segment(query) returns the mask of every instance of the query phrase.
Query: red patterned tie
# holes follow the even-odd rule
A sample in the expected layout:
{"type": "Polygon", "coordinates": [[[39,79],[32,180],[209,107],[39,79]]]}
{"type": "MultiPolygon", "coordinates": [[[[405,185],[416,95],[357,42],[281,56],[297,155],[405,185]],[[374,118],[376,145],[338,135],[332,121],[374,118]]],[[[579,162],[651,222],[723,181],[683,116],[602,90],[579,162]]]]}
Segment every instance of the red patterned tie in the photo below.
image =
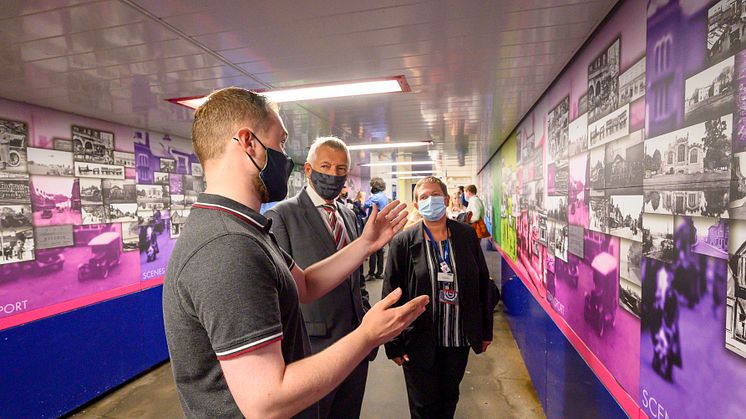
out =
{"type": "Polygon", "coordinates": [[[347,236],[344,231],[344,226],[337,220],[336,209],[333,205],[322,205],[322,207],[325,211],[327,216],[327,220],[331,230],[334,241],[338,250],[341,249],[348,244],[347,240],[347,236]]]}

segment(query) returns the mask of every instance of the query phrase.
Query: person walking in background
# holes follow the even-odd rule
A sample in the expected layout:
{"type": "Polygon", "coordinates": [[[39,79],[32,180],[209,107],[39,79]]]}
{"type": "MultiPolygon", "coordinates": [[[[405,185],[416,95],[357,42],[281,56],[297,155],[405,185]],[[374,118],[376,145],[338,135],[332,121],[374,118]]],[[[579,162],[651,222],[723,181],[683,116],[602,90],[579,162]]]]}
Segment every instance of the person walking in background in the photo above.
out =
{"type": "Polygon", "coordinates": [[[458,220],[458,217],[466,212],[466,210],[461,202],[461,197],[458,191],[453,193],[450,199],[448,207],[447,216],[451,219],[458,220]]]}
{"type": "Polygon", "coordinates": [[[358,231],[361,232],[364,226],[366,218],[367,218],[365,208],[364,210],[365,193],[361,191],[358,191],[355,196],[354,200],[352,202],[353,207],[352,209],[356,216],[356,222],[358,226],[358,231]]]}
{"type": "MultiPolygon", "coordinates": [[[[375,177],[370,180],[371,195],[366,201],[364,207],[368,212],[368,216],[370,215],[373,205],[375,205],[380,209],[387,205],[391,201],[384,193],[386,185],[383,179],[379,177],[375,177]]],[[[384,248],[382,248],[370,256],[369,261],[369,267],[367,280],[378,279],[383,278],[384,260],[384,248]]]]}
{"type": "Polygon", "coordinates": [[[459,186],[458,189],[458,193],[460,198],[461,204],[464,208],[466,208],[468,204],[468,201],[465,194],[465,190],[464,186],[459,186]]]}
{"type": "Polygon", "coordinates": [[[476,186],[472,184],[473,185],[468,185],[465,189],[465,195],[468,203],[466,209],[467,212],[471,212],[470,224],[474,224],[483,219],[484,215],[484,205],[481,199],[477,195],[477,190],[476,186]]]}
{"type": "Polygon", "coordinates": [[[337,197],[337,202],[351,210],[353,209],[352,199],[350,199],[349,194],[349,187],[345,184],[337,197]]]}
{"type": "MultiPolygon", "coordinates": [[[[280,202],[265,214],[272,222],[272,230],[280,247],[288,253],[303,270],[332,255],[359,237],[355,215],[342,200],[350,162],[349,152],[344,142],[334,137],[323,137],[317,139],[310,147],[304,167],[307,183],[296,196],[280,202]]],[[[371,308],[363,276],[361,267],[353,271],[349,278],[315,301],[301,307],[313,354],[321,352],[359,326],[365,312],[371,308]]],[[[374,350],[368,358],[363,360],[341,384],[319,402],[320,418],[359,418],[368,372],[368,363],[374,359],[378,350],[374,350]]]]}
{"type": "Polygon", "coordinates": [[[492,341],[494,295],[488,268],[474,229],[446,217],[446,209],[449,199],[446,186],[439,178],[430,176],[422,179],[415,186],[416,206],[423,218],[422,222],[399,233],[390,244],[382,290],[384,295],[397,287],[404,290],[400,303],[422,295],[431,296],[426,311],[411,327],[385,345],[387,357],[403,368],[407,390],[411,418],[452,418],[459,398],[459,386],[466,368],[470,347],[477,354],[484,352],[492,341]]]}

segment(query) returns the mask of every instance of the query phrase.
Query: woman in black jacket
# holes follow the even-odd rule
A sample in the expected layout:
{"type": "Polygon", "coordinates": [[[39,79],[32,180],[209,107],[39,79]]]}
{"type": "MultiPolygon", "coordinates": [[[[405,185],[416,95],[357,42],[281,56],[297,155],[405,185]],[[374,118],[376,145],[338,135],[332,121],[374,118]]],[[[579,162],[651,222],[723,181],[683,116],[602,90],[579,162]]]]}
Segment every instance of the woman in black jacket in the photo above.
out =
{"type": "Polygon", "coordinates": [[[459,398],[459,385],[464,375],[470,348],[477,354],[484,352],[492,340],[493,317],[492,284],[484,256],[474,229],[464,224],[446,218],[446,209],[449,199],[445,183],[435,177],[428,177],[419,181],[415,187],[416,206],[423,217],[423,221],[398,234],[390,244],[383,285],[383,296],[400,286],[403,292],[398,304],[402,304],[422,294],[429,295],[430,300],[425,313],[416,320],[411,327],[385,346],[387,356],[397,364],[403,366],[411,416],[415,418],[452,418],[459,398]]]}

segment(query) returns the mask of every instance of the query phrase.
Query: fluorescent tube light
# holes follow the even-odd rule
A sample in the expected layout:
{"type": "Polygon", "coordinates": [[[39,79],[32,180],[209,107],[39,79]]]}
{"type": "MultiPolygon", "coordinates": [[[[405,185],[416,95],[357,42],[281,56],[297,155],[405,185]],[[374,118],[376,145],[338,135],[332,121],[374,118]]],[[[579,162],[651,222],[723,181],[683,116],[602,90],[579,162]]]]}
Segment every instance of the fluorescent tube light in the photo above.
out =
{"type": "Polygon", "coordinates": [[[421,179],[422,179],[428,176],[406,176],[404,177],[397,177],[397,179],[404,180],[421,179]]]}
{"type": "Polygon", "coordinates": [[[370,163],[360,164],[360,166],[367,167],[393,166],[414,165],[436,165],[436,161],[394,161],[390,162],[386,162],[370,163]]]}
{"type": "MultiPolygon", "coordinates": [[[[256,92],[268,97],[273,101],[278,103],[352,96],[399,92],[410,92],[411,89],[403,75],[362,80],[315,84],[281,89],[258,91],[256,92]]],[[[200,106],[206,100],[206,96],[172,98],[167,101],[194,109],[200,106]]]]}
{"type": "Polygon", "coordinates": [[[431,169],[429,170],[425,170],[405,171],[394,171],[387,173],[390,175],[404,175],[423,174],[427,174],[432,173],[435,171],[431,169]]]}
{"type": "Polygon", "coordinates": [[[417,141],[415,142],[410,142],[376,143],[369,144],[349,145],[347,146],[348,150],[354,151],[359,150],[374,150],[379,149],[402,148],[406,148],[422,146],[428,146],[432,144],[432,141],[417,141]]]}

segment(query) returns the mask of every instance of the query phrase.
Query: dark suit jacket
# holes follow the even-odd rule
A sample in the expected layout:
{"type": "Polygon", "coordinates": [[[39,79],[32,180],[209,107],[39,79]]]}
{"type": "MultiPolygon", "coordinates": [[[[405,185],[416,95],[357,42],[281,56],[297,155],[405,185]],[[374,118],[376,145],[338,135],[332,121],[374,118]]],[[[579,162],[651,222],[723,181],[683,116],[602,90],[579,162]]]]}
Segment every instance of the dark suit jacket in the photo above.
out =
{"type": "MultiPolygon", "coordinates": [[[[304,187],[299,194],[279,203],[265,213],[272,221],[271,230],[276,237],[279,245],[292,256],[302,270],[330,256],[336,252],[336,246],[322,216],[314,205],[304,187]]],[[[323,350],[356,328],[360,323],[363,316],[370,306],[361,267],[352,273],[350,277],[324,296],[309,304],[300,304],[314,354],[323,350]]],[[[341,205],[336,205],[342,216],[351,241],[358,237],[354,212],[341,205]]]]}
{"type": "MultiPolygon", "coordinates": [[[[407,354],[413,364],[427,368],[433,365],[438,334],[433,314],[434,305],[431,280],[428,268],[426,249],[427,242],[424,235],[421,222],[397,234],[390,244],[387,258],[382,292],[384,296],[398,287],[404,292],[396,305],[400,305],[419,295],[429,295],[431,299],[424,313],[408,328],[400,335],[384,346],[389,359],[407,354]]],[[[447,219],[447,226],[450,232],[459,290],[459,304],[464,333],[475,353],[480,353],[482,341],[492,341],[493,318],[491,281],[485,259],[474,229],[468,225],[447,219]]]]}

